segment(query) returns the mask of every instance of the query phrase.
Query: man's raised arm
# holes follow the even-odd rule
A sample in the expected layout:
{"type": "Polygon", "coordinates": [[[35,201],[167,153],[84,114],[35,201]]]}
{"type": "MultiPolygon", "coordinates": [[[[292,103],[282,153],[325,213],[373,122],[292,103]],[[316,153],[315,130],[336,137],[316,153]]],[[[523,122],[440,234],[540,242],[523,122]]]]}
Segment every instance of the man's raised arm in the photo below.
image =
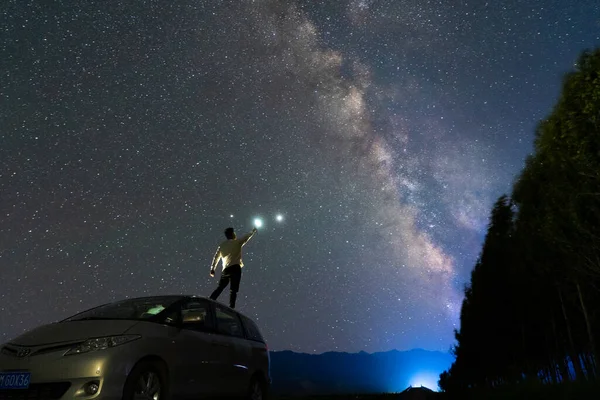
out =
{"type": "Polygon", "coordinates": [[[243,246],[249,239],[253,237],[257,230],[256,228],[253,228],[251,232],[243,236],[240,241],[243,246]]]}

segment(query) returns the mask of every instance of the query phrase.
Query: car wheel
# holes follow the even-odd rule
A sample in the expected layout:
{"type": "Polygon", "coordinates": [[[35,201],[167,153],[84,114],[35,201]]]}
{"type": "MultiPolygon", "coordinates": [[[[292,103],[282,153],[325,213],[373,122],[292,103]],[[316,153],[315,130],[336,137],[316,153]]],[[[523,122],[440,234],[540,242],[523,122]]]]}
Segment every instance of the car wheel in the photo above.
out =
{"type": "Polygon", "coordinates": [[[250,384],[248,396],[248,400],[266,400],[266,396],[263,387],[259,379],[253,378],[250,384]]]}
{"type": "Polygon", "coordinates": [[[168,386],[167,375],[165,369],[160,363],[156,362],[142,361],[133,368],[126,381],[123,392],[123,400],[167,400],[168,392],[168,386]]]}

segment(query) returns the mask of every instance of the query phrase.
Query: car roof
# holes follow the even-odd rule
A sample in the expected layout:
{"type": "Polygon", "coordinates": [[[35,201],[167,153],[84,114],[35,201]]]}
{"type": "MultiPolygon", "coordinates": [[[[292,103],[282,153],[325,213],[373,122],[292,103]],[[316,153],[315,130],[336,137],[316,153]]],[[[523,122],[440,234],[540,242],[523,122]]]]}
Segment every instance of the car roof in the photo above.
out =
{"type": "Polygon", "coordinates": [[[244,317],[254,322],[254,320],[246,315],[237,310],[231,308],[225,304],[221,303],[217,301],[204,296],[197,295],[191,294],[167,294],[165,295],[144,296],[134,297],[130,297],[119,300],[114,301],[114,303],[122,301],[133,300],[153,299],[164,298],[176,298],[180,300],[191,299],[200,299],[215,303],[228,309],[234,312],[239,315],[244,317]]]}

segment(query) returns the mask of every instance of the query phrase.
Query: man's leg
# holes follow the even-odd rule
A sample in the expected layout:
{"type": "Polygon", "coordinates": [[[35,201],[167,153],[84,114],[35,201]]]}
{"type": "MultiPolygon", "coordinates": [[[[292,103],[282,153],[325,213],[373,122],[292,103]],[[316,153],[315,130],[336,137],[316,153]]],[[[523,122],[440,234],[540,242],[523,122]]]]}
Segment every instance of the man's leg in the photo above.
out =
{"type": "Polygon", "coordinates": [[[227,286],[229,282],[230,278],[229,274],[227,272],[227,267],[222,273],[217,287],[209,297],[213,300],[217,300],[217,299],[222,292],[227,286]]]}
{"type": "Polygon", "coordinates": [[[230,274],[231,275],[230,298],[230,307],[235,309],[235,305],[241,279],[241,267],[238,265],[232,266],[232,270],[230,274]]]}

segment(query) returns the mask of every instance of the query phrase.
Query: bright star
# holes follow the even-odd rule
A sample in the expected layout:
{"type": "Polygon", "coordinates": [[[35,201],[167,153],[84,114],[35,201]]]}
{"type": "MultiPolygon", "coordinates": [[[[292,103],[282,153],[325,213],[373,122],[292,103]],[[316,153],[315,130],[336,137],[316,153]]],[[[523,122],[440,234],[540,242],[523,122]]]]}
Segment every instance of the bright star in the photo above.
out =
{"type": "Polygon", "coordinates": [[[276,221],[280,222],[283,221],[283,215],[279,214],[277,215],[276,216],[276,221]]]}
{"type": "Polygon", "coordinates": [[[254,218],[254,224],[256,228],[261,228],[263,224],[262,220],[260,218],[256,218],[255,220],[254,218]]]}

